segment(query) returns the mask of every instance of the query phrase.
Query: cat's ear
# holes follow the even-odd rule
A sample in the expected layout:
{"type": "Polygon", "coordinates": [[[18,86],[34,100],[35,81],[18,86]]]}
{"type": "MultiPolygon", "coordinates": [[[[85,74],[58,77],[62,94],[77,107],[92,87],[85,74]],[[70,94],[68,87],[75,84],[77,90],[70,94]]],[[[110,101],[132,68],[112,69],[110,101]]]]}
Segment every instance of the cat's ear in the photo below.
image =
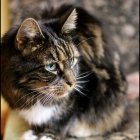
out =
{"type": "Polygon", "coordinates": [[[75,29],[76,27],[77,14],[76,9],[72,9],[67,12],[66,13],[62,18],[61,16],[61,32],[64,33],[68,33],[75,29]]]}
{"type": "Polygon", "coordinates": [[[44,38],[43,33],[42,33],[40,28],[37,22],[37,21],[32,18],[28,18],[24,20],[21,25],[19,29],[18,30],[16,37],[16,42],[18,49],[22,50],[26,47],[29,47],[26,45],[34,42],[35,44],[37,40],[40,40],[44,38]]]}

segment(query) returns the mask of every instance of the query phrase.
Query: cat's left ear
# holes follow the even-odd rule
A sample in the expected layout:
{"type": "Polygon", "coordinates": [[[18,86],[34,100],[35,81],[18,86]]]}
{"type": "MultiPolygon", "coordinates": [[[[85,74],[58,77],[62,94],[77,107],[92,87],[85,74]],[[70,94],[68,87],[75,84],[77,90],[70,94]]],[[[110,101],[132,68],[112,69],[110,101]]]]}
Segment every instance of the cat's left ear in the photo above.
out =
{"type": "Polygon", "coordinates": [[[20,50],[22,51],[25,50],[25,51],[29,50],[27,51],[32,50],[37,48],[34,47],[38,45],[39,43],[40,45],[41,40],[44,39],[43,33],[42,32],[39,26],[37,21],[35,19],[31,18],[28,18],[24,20],[18,30],[16,37],[16,45],[17,43],[16,47],[20,50]]]}
{"type": "Polygon", "coordinates": [[[68,33],[75,29],[76,27],[77,13],[75,8],[73,9],[72,9],[67,12],[66,13],[65,15],[60,18],[61,28],[61,32],[64,33],[68,33]]]}

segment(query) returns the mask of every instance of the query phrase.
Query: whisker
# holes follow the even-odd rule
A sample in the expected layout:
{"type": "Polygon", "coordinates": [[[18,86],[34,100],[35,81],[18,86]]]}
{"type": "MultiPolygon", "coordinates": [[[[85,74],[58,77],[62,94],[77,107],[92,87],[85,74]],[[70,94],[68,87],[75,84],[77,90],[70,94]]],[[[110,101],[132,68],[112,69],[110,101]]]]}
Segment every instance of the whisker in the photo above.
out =
{"type": "Polygon", "coordinates": [[[26,107],[32,102],[33,102],[33,97],[34,99],[39,96],[41,95],[38,93],[36,93],[36,94],[32,96],[32,97],[27,99],[23,105],[22,104],[21,108],[25,108],[26,107]]]}
{"type": "Polygon", "coordinates": [[[85,96],[88,96],[81,91],[81,90],[76,87],[73,88],[78,91],[80,93],[85,96]]]}
{"type": "MultiPolygon", "coordinates": [[[[26,104],[26,106],[30,103],[33,102],[33,100],[34,100],[39,97],[43,95],[42,93],[37,93],[37,91],[35,89],[31,89],[35,91],[29,93],[28,95],[32,93],[35,93],[36,94],[31,97],[31,98],[27,99],[27,101],[23,104],[24,107],[24,104],[26,104]],[[37,95],[37,96],[36,95],[37,95]],[[27,103],[27,104],[26,103],[27,103]]],[[[42,92],[42,90],[38,91],[38,92],[42,92]]],[[[42,89],[42,87],[37,89],[42,89]]],[[[27,95],[26,95],[27,96],[27,95]]]]}
{"type": "Polygon", "coordinates": [[[46,99],[48,100],[45,100],[45,102],[49,102],[53,97],[54,93],[52,93],[48,96],[50,97],[46,99]]]}
{"type": "Polygon", "coordinates": [[[82,43],[90,39],[93,39],[95,37],[88,37],[90,38],[85,38],[87,39],[83,40],[78,44],[75,46],[77,47],[82,43]]]}
{"type": "Polygon", "coordinates": [[[92,72],[88,74],[80,77],[76,78],[77,80],[82,79],[90,75],[91,73],[92,75],[92,72]]]}
{"type": "Polygon", "coordinates": [[[82,87],[82,86],[78,85],[75,86],[86,91],[89,91],[85,89],[82,87]]]}
{"type": "MultiPolygon", "coordinates": [[[[43,98],[45,94],[43,93],[36,93],[36,95],[34,95],[30,98],[28,99],[27,100],[23,105],[24,106],[25,104],[25,107],[35,100],[36,99],[41,97],[42,95],[43,97],[41,99],[43,98]],[[27,104],[26,105],[26,103],[27,103],[27,104]]],[[[43,92],[43,90],[39,90],[42,92],[43,92]]]]}
{"type": "MultiPolygon", "coordinates": [[[[42,100],[46,95],[45,93],[43,93],[43,90],[42,93],[38,93],[38,95],[37,96],[33,96],[31,101],[33,102],[36,99],[41,97],[41,99],[38,100],[42,100]],[[42,97],[41,96],[42,96],[42,97]]],[[[30,100],[29,103],[26,106],[30,103],[30,100]]],[[[35,105],[35,104],[34,104],[35,105]]]]}
{"type": "Polygon", "coordinates": [[[49,94],[44,96],[39,100],[42,102],[43,106],[46,99],[47,100],[48,97],[49,99],[49,94]]]}
{"type": "Polygon", "coordinates": [[[27,96],[31,95],[31,94],[36,92],[37,91],[33,91],[21,97],[14,105],[15,105],[20,101],[27,96]]]}
{"type": "Polygon", "coordinates": [[[48,103],[52,98],[54,94],[54,92],[52,93],[50,93],[44,97],[45,98],[40,100],[42,100],[42,104],[45,105],[46,101],[48,103]]]}
{"type": "Polygon", "coordinates": [[[75,83],[85,83],[89,82],[89,80],[87,81],[78,81],[75,83]]]}
{"type": "MultiPolygon", "coordinates": [[[[46,92],[45,89],[49,89],[50,90],[51,88],[52,91],[55,90],[54,87],[47,86],[36,88],[33,89],[29,89],[32,91],[28,93],[29,94],[24,95],[18,100],[16,102],[14,105],[18,105],[16,104],[27,97],[26,101],[24,103],[21,107],[22,109],[22,107],[26,107],[28,105],[36,99],[42,96],[43,96],[43,93],[45,96],[46,92]],[[29,95],[31,95],[31,96],[31,98],[28,98],[29,95]],[[30,94],[34,94],[36,95],[32,95],[30,94]]],[[[62,87],[62,85],[58,85],[57,87],[56,85],[56,89],[58,87],[62,87]]],[[[46,94],[50,96],[50,92],[49,94],[46,94]]]]}
{"type": "Polygon", "coordinates": [[[79,77],[91,72],[92,71],[88,71],[83,73],[82,73],[77,76],[79,77]]]}

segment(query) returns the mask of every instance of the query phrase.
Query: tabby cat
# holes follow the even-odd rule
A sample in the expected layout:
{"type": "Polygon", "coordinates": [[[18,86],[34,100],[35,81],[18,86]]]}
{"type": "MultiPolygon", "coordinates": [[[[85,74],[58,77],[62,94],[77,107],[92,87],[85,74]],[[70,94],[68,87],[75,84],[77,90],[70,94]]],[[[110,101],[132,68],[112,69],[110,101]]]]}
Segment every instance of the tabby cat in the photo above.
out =
{"type": "Polygon", "coordinates": [[[111,39],[106,37],[106,28],[104,29],[99,21],[82,8],[71,5],[63,5],[56,9],[51,8],[43,11],[36,15],[32,12],[22,17],[22,21],[20,24],[13,27],[6,33],[2,39],[1,54],[1,86],[2,94],[12,109],[18,111],[19,115],[25,119],[31,127],[31,129],[24,133],[21,137],[22,140],[65,140],[66,137],[71,137],[80,138],[98,135],[104,135],[118,129],[121,125],[126,115],[126,108],[127,104],[126,97],[126,80],[121,68],[119,54],[111,39]]]}

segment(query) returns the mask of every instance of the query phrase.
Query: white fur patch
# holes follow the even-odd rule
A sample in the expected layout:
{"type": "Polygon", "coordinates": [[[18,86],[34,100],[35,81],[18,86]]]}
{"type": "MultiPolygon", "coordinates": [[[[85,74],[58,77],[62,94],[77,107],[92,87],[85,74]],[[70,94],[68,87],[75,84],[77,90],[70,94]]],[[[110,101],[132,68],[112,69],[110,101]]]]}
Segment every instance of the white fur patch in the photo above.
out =
{"type": "Polygon", "coordinates": [[[42,140],[54,140],[52,138],[44,136],[43,136],[39,139],[42,140]]]}
{"type": "Polygon", "coordinates": [[[34,135],[32,130],[28,130],[30,131],[25,132],[21,138],[21,140],[37,140],[37,136],[34,135]]]}
{"type": "Polygon", "coordinates": [[[56,106],[46,107],[42,106],[39,102],[37,103],[29,109],[26,109],[19,111],[20,116],[21,116],[30,124],[34,124],[38,125],[36,124],[41,125],[43,123],[45,123],[50,120],[54,115],[55,117],[56,111],[57,113],[56,106]]]}
{"type": "Polygon", "coordinates": [[[34,135],[32,130],[27,130],[29,131],[26,131],[23,135],[20,140],[53,140],[52,138],[45,136],[41,136],[43,137],[39,138],[35,135],[34,135]]]}

